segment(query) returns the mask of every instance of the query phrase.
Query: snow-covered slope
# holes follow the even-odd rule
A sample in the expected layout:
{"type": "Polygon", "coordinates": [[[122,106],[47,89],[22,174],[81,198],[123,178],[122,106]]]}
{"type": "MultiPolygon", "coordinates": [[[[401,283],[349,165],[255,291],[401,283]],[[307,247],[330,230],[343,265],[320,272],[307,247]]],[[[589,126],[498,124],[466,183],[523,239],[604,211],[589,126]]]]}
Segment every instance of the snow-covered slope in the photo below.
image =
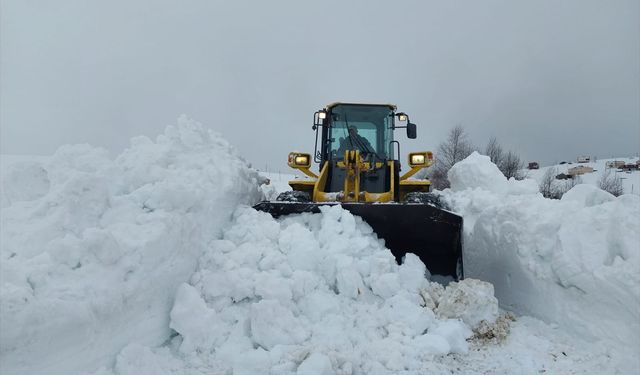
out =
{"type": "Polygon", "coordinates": [[[277,220],[246,207],[265,194],[275,196],[289,178],[259,189],[261,178],[238,157],[224,140],[183,117],[177,127],[171,127],[154,142],[144,137],[133,139],[131,148],[113,160],[102,150],[86,146],[64,146],[51,158],[2,164],[2,237],[0,255],[0,372],[14,374],[265,374],[350,374],[613,373],[637,370],[638,332],[639,200],[637,196],[614,197],[587,185],[577,187],[558,202],[541,198],[535,181],[506,181],[486,158],[474,154],[451,170],[452,189],[441,194],[465,219],[465,262],[468,280],[443,287],[425,278],[425,266],[410,254],[400,266],[367,224],[336,206],[316,215],[305,214],[277,220]],[[514,319],[498,312],[498,303],[518,314],[514,319]]]}

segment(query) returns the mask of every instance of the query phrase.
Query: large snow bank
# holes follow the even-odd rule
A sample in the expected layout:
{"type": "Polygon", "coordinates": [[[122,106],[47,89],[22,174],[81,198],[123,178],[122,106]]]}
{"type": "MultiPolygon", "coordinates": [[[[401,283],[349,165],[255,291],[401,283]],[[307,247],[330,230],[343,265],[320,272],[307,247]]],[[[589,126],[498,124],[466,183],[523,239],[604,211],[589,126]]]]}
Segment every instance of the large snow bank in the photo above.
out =
{"type": "Polygon", "coordinates": [[[545,199],[537,191],[537,186],[533,180],[507,181],[487,157],[474,153],[449,171],[450,188],[441,194],[465,220],[465,275],[493,283],[500,305],[519,314],[532,315],[557,324],[579,336],[594,340],[604,340],[603,345],[610,345],[612,356],[623,358],[630,369],[637,369],[639,365],[637,354],[640,350],[640,196],[624,195],[617,198],[591,185],[577,185],[560,200],[545,199]]]}
{"type": "Polygon", "coordinates": [[[12,165],[3,165],[0,268],[0,372],[15,374],[71,374],[94,369],[101,364],[108,364],[125,345],[134,342],[147,345],[159,345],[170,337],[169,315],[178,286],[192,275],[196,268],[198,258],[209,241],[219,238],[222,228],[237,205],[258,200],[257,176],[233,151],[227,142],[182,116],[177,127],[169,127],[155,142],[145,137],[134,138],[129,149],[114,160],[109,158],[106,151],[85,145],[63,146],[46,162],[22,162],[12,165]]]}
{"type": "Polygon", "coordinates": [[[375,236],[368,225],[339,206],[323,208],[321,214],[304,214],[277,221],[267,214],[246,207],[238,209],[232,225],[221,240],[212,242],[208,251],[200,258],[198,270],[188,283],[180,286],[171,315],[171,327],[179,334],[164,348],[154,349],[133,345],[123,350],[113,371],[104,370],[99,374],[146,374],[158,370],[158,363],[167,374],[174,369],[191,369],[193,373],[276,374],[383,374],[394,372],[417,373],[436,356],[451,353],[466,353],[472,330],[482,321],[492,324],[498,316],[497,302],[488,283],[470,279],[445,288],[425,279],[425,267],[415,255],[409,253],[401,266],[397,265],[394,257],[375,236]]]}

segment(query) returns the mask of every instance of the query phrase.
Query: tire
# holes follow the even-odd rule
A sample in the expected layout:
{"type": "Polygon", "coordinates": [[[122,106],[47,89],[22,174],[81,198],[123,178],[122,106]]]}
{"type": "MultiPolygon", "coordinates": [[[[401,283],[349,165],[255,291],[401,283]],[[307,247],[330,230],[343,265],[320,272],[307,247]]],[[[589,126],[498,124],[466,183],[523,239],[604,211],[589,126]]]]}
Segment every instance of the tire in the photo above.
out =
{"type": "Polygon", "coordinates": [[[308,192],[298,191],[286,191],[281,193],[280,193],[276,199],[276,201],[291,202],[310,202],[311,200],[308,192]]]}
{"type": "Polygon", "coordinates": [[[432,193],[420,192],[411,192],[405,195],[405,203],[411,203],[426,204],[442,209],[449,209],[448,205],[441,200],[440,196],[432,193]]]}

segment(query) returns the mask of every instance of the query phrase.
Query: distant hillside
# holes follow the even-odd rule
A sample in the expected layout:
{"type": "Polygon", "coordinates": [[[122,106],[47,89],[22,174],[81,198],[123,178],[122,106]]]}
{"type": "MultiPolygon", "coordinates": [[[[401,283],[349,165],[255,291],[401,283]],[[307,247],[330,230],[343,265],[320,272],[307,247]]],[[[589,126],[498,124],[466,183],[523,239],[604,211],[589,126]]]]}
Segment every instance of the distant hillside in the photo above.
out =
{"type": "MultiPolygon", "coordinates": [[[[549,168],[556,168],[558,174],[562,173],[567,174],[570,168],[578,166],[583,166],[593,168],[593,172],[584,174],[580,176],[580,183],[598,186],[598,182],[604,173],[608,171],[613,175],[619,177],[622,181],[624,192],[626,194],[640,195],[640,171],[625,172],[616,168],[611,168],[607,167],[608,162],[619,161],[624,161],[626,165],[636,163],[638,157],[622,158],[601,159],[591,162],[586,163],[568,162],[569,163],[541,167],[537,170],[525,170],[524,172],[527,178],[535,179],[539,184],[549,168]]],[[[562,184],[567,181],[557,180],[557,184],[562,184]]]]}

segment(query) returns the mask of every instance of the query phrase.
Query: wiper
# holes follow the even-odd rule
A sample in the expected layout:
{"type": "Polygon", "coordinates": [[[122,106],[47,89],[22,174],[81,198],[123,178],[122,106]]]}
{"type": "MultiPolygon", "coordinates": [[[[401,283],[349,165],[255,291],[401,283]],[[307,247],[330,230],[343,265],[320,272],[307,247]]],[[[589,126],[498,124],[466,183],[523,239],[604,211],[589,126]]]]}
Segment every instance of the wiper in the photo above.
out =
{"type": "MultiPolygon", "coordinates": [[[[352,136],[351,132],[347,130],[346,135],[348,136],[351,147],[354,147],[354,142],[356,147],[365,152],[369,154],[373,154],[377,158],[380,160],[384,160],[384,158],[381,158],[373,148],[369,144],[369,146],[362,140],[357,137],[352,136]]],[[[345,129],[349,129],[347,116],[345,113],[345,129]]]]}
{"type": "MultiPolygon", "coordinates": [[[[367,146],[365,142],[360,139],[356,137],[353,138],[353,139],[356,143],[358,147],[368,153],[375,153],[375,151],[371,150],[370,147],[367,146]]],[[[350,136],[351,138],[351,135],[350,136]]]]}
{"type": "Polygon", "coordinates": [[[343,129],[343,131],[348,138],[349,140],[349,142],[352,148],[354,147],[354,140],[351,134],[352,133],[348,131],[349,129],[349,128],[347,116],[345,113],[345,126],[343,129]]]}

